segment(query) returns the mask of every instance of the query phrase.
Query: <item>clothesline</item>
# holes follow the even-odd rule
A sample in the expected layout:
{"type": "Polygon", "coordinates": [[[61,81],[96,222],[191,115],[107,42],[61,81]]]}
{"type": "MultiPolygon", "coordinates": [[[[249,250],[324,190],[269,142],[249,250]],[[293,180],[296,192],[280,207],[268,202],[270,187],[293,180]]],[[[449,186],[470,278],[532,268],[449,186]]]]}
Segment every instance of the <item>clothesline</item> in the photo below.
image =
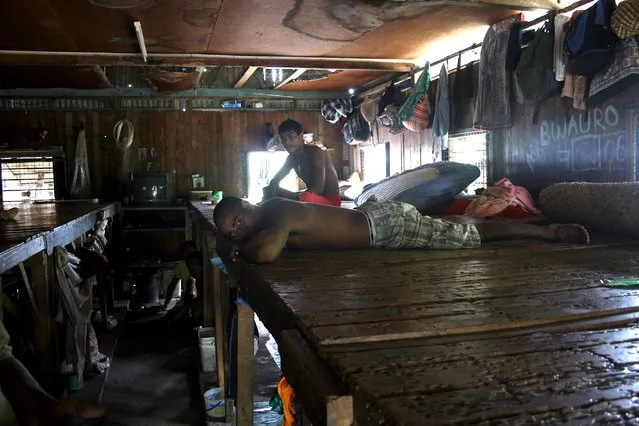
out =
{"type": "MultiPolygon", "coordinates": [[[[526,22],[523,24],[523,28],[528,28],[545,21],[553,17],[558,14],[569,12],[587,4],[592,3],[597,0],[580,0],[562,9],[551,11],[544,15],[531,21],[526,22]]],[[[430,67],[440,64],[455,58],[461,54],[481,47],[483,43],[479,42],[437,60],[429,63],[430,67]]],[[[402,83],[412,78],[417,74],[423,71],[425,67],[420,67],[413,70],[408,74],[403,75],[395,80],[395,85],[402,83]]],[[[371,89],[361,94],[362,97],[369,96],[382,90],[380,85],[379,87],[371,89]]],[[[386,83],[381,86],[385,86],[389,83],[386,83]]]]}
{"type": "MultiPolygon", "coordinates": [[[[554,17],[555,15],[569,12],[582,6],[595,1],[596,0],[580,0],[560,10],[554,10],[531,21],[525,22],[522,26],[522,28],[528,28],[554,17]]],[[[463,53],[477,48],[482,46],[482,42],[476,43],[438,60],[434,61],[429,64],[431,66],[439,64],[454,58],[463,53]]],[[[415,73],[422,71],[424,67],[421,67],[414,71],[415,73]]]]}

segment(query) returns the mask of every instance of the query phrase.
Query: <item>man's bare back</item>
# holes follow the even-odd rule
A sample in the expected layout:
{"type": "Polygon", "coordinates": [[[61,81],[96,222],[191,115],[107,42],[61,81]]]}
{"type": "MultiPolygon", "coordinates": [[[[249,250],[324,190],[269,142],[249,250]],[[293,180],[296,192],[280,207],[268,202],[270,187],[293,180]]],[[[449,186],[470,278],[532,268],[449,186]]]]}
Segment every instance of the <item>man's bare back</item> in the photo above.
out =
{"type": "Polygon", "coordinates": [[[318,155],[322,157],[325,165],[324,182],[324,187],[322,192],[317,195],[339,195],[339,187],[338,176],[329,156],[324,154],[323,150],[319,147],[307,145],[303,147],[303,154],[298,156],[289,153],[289,159],[296,173],[308,188],[313,188],[317,185],[315,174],[314,156],[318,155]]]}
{"type": "Polygon", "coordinates": [[[281,198],[274,198],[261,204],[265,218],[264,227],[282,226],[283,221],[288,234],[286,246],[293,248],[342,249],[370,248],[370,229],[365,215],[359,211],[318,204],[301,203],[281,198]]]}

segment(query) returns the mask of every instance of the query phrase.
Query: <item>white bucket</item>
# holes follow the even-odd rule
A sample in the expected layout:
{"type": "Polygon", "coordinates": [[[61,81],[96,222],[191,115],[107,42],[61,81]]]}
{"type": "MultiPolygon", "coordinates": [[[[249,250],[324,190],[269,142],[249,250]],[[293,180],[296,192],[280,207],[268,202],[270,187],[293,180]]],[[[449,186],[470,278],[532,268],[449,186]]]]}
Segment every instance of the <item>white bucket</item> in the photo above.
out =
{"type": "Polygon", "coordinates": [[[206,415],[207,419],[211,418],[215,419],[219,421],[224,421],[226,416],[226,410],[225,403],[226,405],[224,390],[223,388],[212,388],[203,393],[206,415]]]}
{"type": "Polygon", "coordinates": [[[216,372],[216,356],[215,333],[215,327],[203,327],[198,330],[199,347],[201,358],[201,367],[203,372],[216,372]]]}

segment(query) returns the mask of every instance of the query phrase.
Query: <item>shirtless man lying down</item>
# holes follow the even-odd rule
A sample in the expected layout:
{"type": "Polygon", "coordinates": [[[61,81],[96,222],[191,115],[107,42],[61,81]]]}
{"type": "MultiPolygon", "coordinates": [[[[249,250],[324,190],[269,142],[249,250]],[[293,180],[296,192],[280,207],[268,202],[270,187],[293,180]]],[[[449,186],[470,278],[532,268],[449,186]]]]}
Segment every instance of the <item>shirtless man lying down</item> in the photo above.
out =
{"type": "Polygon", "coordinates": [[[294,249],[355,249],[374,248],[397,249],[457,249],[478,248],[485,241],[531,238],[540,238],[552,241],[584,244],[589,242],[589,236],[585,228],[575,224],[542,226],[502,221],[483,221],[463,216],[453,216],[437,219],[421,215],[415,207],[406,203],[369,201],[352,210],[317,204],[303,203],[281,198],[268,200],[257,206],[238,198],[226,197],[215,207],[214,220],[221,235],[235,242],[231,255],[234,261],[238,255],[259,263],[273,262],[285,246],[294,249]]]}

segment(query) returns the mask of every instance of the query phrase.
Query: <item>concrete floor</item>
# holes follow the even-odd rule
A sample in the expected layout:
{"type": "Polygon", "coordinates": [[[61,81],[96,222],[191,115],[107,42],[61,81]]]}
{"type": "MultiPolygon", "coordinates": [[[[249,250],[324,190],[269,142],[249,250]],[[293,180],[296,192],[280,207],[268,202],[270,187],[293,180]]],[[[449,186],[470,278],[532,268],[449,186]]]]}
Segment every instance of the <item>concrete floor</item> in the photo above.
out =
{"type": "MultiPolygon", "coordinates": [[[[101,402],[108,410],[108,424],[119,425],[153,425],[180,426],[204,424],[204,415],[199,387],[198,369],[200,364],[197,346],[197,332],[188,328],[168,325],[162,321],[160,315],[152,315],[135,319],[129,315],[124,323],[102,394],[101,402]]],[[[261,338],[255,365],[255,425],[280,425],[281,417],[270,410],[268,402],[275,391],[280,375],[279,359],[273,339],[258,321],[261,338]]]]}

